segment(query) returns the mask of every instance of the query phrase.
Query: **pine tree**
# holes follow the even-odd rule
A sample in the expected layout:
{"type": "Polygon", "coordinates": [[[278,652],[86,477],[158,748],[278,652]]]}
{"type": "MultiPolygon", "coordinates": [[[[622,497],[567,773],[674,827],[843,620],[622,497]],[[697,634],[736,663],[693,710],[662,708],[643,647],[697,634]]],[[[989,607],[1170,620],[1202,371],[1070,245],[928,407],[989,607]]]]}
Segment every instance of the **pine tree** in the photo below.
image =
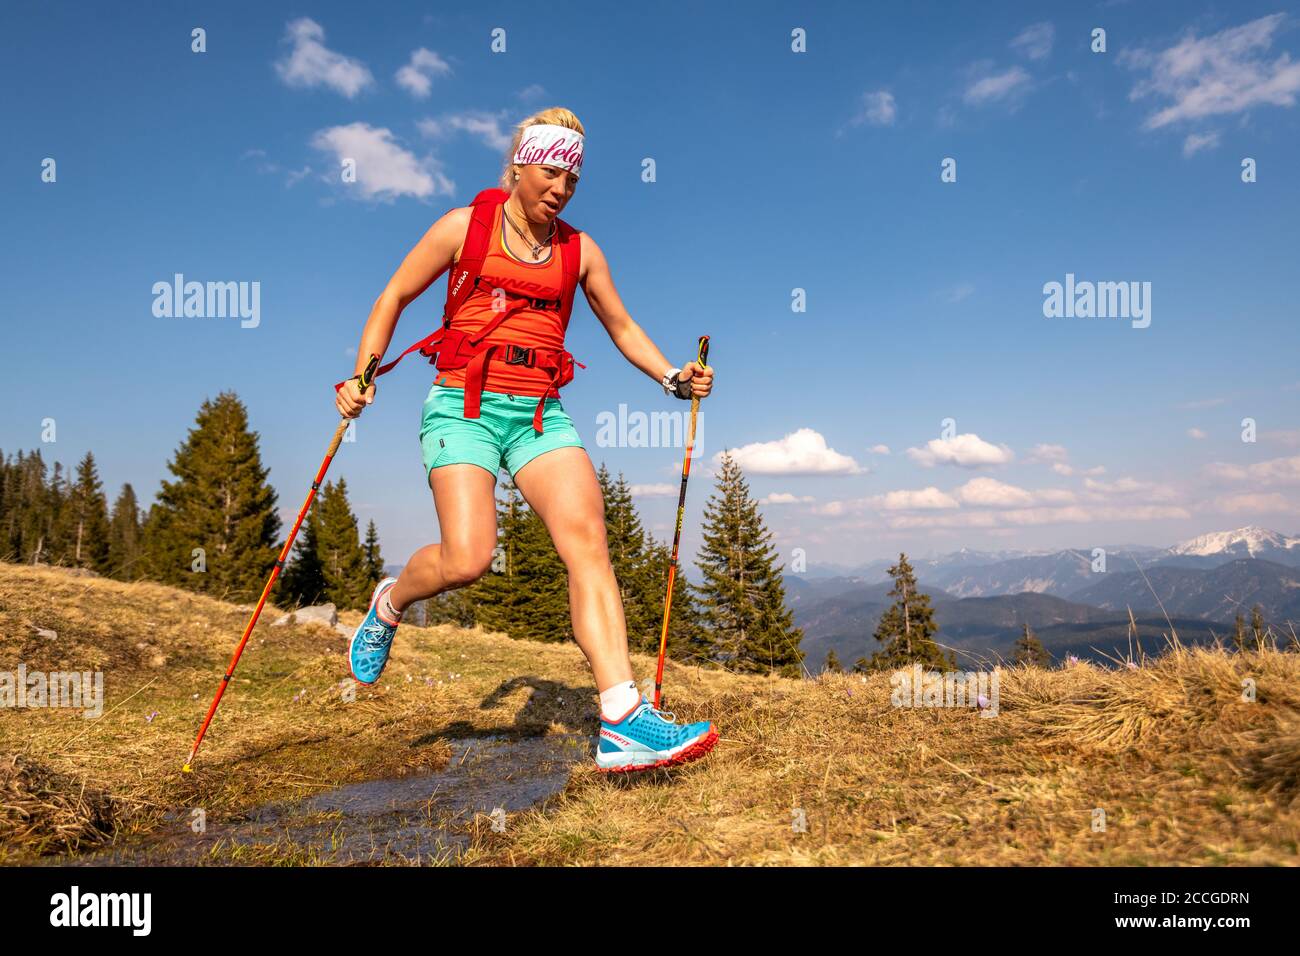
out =
{"type": "Polygon", "coordinates": [[[22,496],[23,454],[20,450],[12,463],[7,456],[0,452],[0,561],[22,561],[21,531],[25,504],[22,496]]]}
{"type": "Polygon", "coordinates": [[[1052,657],[1033,632],[1029,624],[1024,623],[1022,635],[1014,644],[1012,659],[1016,663],[1040,667],[1050,666],[1052,657]]]}
{"type": "Polygon", "coordinates": [[[573,637],[568,600],[568,574],[542,521],[524,502],[513,482],[502,481],[506,499],[498,499],[499,559],[493,559],[500,572],[491,571],[466,589],[468,599],[474,601],[476,621],[486,628],[502,631],[515,638],[554,642],[568,641],[573,637]]]}
{"type": "Polygon", "coordinates": [[[345,480],[341,478],[336,482],[327,482],[312,510],[319,510],[319,522],[315,544],[326,586],[326,599],[340,608],[358,610],[368,607],[370,593],[366,556],[359,539],[357,520],[348,500],[345,480]]]}
{"type": "Polygon", "coordinates": [[[16,496],[11,493],[16,490],[16,484],[11,488],[11,467],[6,454],[0,448],[0,560],[13,561],[13,552],[11,539],[10,524],[13,519],[12,513],[17,504],[16,496]]]}
{"type": "Polygon", "coordinates": [[[76,481],[69,487],[62,516],[65,549],[62,562],[70,566],[104,572],[108,565],[109,533],[107,503],[92,454],[89,450],[78,465],[76,481]]]}
{"type": "Polygon", "coordinates": [[[19,457],[18,493],[21,511],[18,522],[17,547],[19,558],[22,562],[34,564],[48,561],[51,532],[54,524],[53,497],[46,480],[46,467],[39,448],[25,458],[19,457]]]}
{"type": "Polygon", "coordinates": [[[621,473],[617,481],[612,480],[603,462],[596,475],[603,495],[608,552],[623,604],[629,648],[646,653],[653,646],[657,653],[658,637],[655,622],[643,600],[650,584],[645,532],[633,505],[630,488],[621,473]]]}
{"type": "Polygon", "coordinates": [[[300,529],[287,565],[280,577],[277,604],[288,607],[306,607],[325,603],[327,586],[318,546],[320,522],[319,511],[315,501],[300,529]]]}
{"type": "Polygon", "coordinates": [[[935,623],[929,596],[919,591],[913,570],[905,555],[900,553],[899,562],[887,570],[894,583],[889,593],[896,601],[882,614],[873,637],[884,646],[869,659],[860,658],[855,662],[854,671],[879,670],[893,670],[920,663],[923,667],[940,670],[957,668],[951,654],[945,654],[933,639],[939,628],[935,623]]]}
{"type": "MultiPolygon", "coordinates": [[[[711,661],[712,639],[703,624],[698,591],[679,566],[674,580],[666,657],[686,663],[706,664],[711,661]]],[[[640,598],[652,626],[647,643],[634,645],[634,649],[657,655],[662,635],[664,606],[672,558],[670,542],[661,542],[647,533],[645,588],[640,598]]]]}
{"type": "Polygon", "coordinates": [[[525,507],[519,529],[519,538],[510,550],[509,569],[513,586],[520,591],[513,605],[521,616],[511,623],[510,636],[549,642],[566,642],[574,639],[568,593],[568,573],[541,518],[530,508],[525,507]]]}
{"type": "Polygon", "coordinates": [[[140,564],[143,546],[139,506],[132,486],[128,482],[123,487],[113,506],[109,524],[109,540],[107,573],[120,580],[133,580],[141,576],[142,568],[140,564]]]}
{"type": "Polygon", "coordinates": [[[702,618],[708,629],[711,646],[710,657],[733,671],[778,673],[796,677],[802,673],[801,629],[794,627],[792,614],[785,605],[783,580],[775,563],[777,555],[741,471],[729,454],[724,453],[716,491],[706,504],[703,526],[703,543],[696,560],[705,580],[699,589],[702,618]]]}
{"type": "Polygon", "coordinates": [[[177,480],[164,482],[146,525],[151,578],[233,600],[256,599],[277,557],[276,540],[280,529],[275,490],[267,483],[268,471],[261,465],[257,433],[249,430],[246,408],[233,392],[223,392],[214,400],[204,400],[193,428],[167,466],[177,480]]]}
{"type": "Polygon", "coordinates": [[[49,486],[44,491],[44,506],[40,512],[41,527],[33,563],[64,564],[66,556],[66,514],[65,506],[68,495],[67,484],[61,463],[56,460],[53,464],[49,486]]]}
{"type": "MultiPolygon", "coordinates": [[[[477,622],[477,604],[471,596],[475,586],[470,586],[440,593],[413,606],[422,606],[423,618],[427,625],[449,624],[465,628],[473,628],[477,622]]],[[[404,621],[412,609],[408,609],[403,617],[404,621]]]]}
{"type": "Polygon", "coordinates": [[[829,672],[832,673],[843,673],[843,667],[833,647],[828,652],[823,668],[823,673],[829,672]]]}
{"type": "MultiPolygon", "coordinates": [[[[597,474],[604,501],[607,547],[622,601],[629,649],[635,652],[657,655],[662,636],[663,614],[671,555],[668,545],[662,544],[646,531],[634,505],[630,487],[622,473],[614,481],[603,462],[597,474]]],[[[699,640],[698,613],[691,587],[680,567],[675,579],[667,645],[667,656],[681,661],[706,660],[708,644],[699,640]]]]}
{"type": "Polygon", "coordinates": [[[368,591],[372,591],[374,586],[384,577],[384,562],[381,552],[379,539],[375,523],[373,519],[368,522],[364,545],[366,572],[368,584],[368,591]]]}

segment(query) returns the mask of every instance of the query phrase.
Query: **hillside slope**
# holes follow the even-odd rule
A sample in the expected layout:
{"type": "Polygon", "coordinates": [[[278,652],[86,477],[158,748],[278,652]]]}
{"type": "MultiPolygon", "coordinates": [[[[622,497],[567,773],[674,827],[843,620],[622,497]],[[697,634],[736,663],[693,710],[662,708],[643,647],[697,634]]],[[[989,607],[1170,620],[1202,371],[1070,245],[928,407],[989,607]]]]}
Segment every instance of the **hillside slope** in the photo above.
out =
{"type": "Polygon", "coordinates": [[[1122,611],[1129,606],[1138,611],[1155,611],[1158,606],[1152,592],[1158,594],[1164,611],[1173,616],[1189,617],[1229,625],[1239,613],[1248,618],[1252,607],[1260,604],[1267,621],[1284,632],[1300,621],[1300,569],[1257,558],[1238,558],[1211,568],[1199,569],[1163,564],[1149,569],[1144,575],[1137,572],[1112,573],[1103,580],[1074,595],[1073,600],[1107,609],[1122,611]]]}
{"type": "MultiPolygon", "coordinates": [[[[314,626],[269,627],[275,611],[264,614],[190,776],[178,772],[246,617],[244,609],[179,590],[0,564],[0,671],[101,669],[106,700],[98,720],[59,709],[0,710],[0,862],[98,852],[100,862],[310,863],[435,861],[468,864],[1296,864],[1300,827],[1300,654],[1272,652],[1237,656],[1203,649],[1175,654],[1134,670],[1108,671],[1084,664],[1060,670],[1012,669],[1001,674],[999,714],[987,719],[971,709],[893,708],[888,676],[767,679],[670,664],[664,681],[667,702],[681,720],[716,720],[723,738],[710,757],[670,773],[610,780],[591,769],[596,700],[587,667],[576,647],[523,642],[480,631],[402,627],[385,679],[348,700],[343,635],[314,626]],[[336,788],[374,783],[432,797],[424,783],[456,770],[465,787],[478,785],[463,771],[475,741],[501,740],[503,762],[484,758],[499,819],[485,812],[433,812],[362,847],[336,788]],[[538,774],[513,771],[508,760],[545,741],[577,743],[546,751],[546,774],[558,782],[533,805],[538,774]],[[447,853],[411,856],[405,838],[432,830],[455,834],[447,853]],[[255,831],[267,805],[292,806],[310,796],[290,825],[255,831]],[[197,808],[206,814],[207,842],[190,833],[197,808]],[[1245,678],[1257,688],[1256,702],[1241,699],[1245,678]],[[1105,831],[1092,827],[1097,808],[1105,811],[1105,831]]],[[[636,657],[638,677],[652,674],[653,660],[636,657]]]]}

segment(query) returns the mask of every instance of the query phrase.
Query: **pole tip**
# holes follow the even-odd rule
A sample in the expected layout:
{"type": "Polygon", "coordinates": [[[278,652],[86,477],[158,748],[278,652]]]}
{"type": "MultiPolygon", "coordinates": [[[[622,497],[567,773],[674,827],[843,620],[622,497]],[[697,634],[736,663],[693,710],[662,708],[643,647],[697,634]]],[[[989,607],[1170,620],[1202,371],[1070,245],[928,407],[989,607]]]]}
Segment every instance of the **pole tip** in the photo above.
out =
{"type": "Polygon", "coordinates": [[[192,768],[190,764],[186,763],[182,768],[182,773],[193,773],[192,768]]]}

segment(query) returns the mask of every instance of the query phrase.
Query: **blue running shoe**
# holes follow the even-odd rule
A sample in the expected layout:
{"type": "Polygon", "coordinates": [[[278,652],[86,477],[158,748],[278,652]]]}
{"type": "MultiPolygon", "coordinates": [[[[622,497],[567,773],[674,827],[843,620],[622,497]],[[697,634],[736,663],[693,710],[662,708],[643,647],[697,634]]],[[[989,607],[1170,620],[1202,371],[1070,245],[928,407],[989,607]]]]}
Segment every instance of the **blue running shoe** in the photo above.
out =
{"type": "Polygon", "coordinates": [[[602,714],[596,757],[598,769],[603,772],[621,772],[638,771],[685,763],[703,756],[712,749],[719,736],[711,722],[705,721],[684,725],[674,724],[675,714],[655,709],[644,695],[637,704],[617,721],[606,720],[602,714]]]}
{"type": "Polygon", "coordinates": [[[392,641],[398,625],[387,623],[379,617],[376,609],[379,597],[396,583],[397,578],[389,577],[380,581],[375,588],[367,614],[351,639],[349,647],[349,662],[353,678],[363,684],[374,684],[379,679],[388,659],[392,641]]]}

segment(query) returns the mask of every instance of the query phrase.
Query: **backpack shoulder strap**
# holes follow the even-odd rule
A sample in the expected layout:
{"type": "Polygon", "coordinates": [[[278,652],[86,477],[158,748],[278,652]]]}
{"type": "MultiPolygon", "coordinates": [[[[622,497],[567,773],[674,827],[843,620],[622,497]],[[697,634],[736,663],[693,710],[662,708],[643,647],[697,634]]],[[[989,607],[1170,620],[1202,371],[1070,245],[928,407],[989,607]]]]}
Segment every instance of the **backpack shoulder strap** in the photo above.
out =
{"type": "Polygon", "coordinates": [[[563,329],[567,329],[575,297],[581,265],[581,238],[579,232],[563,220],[558,220],[557,238],[559,242],[563,278],[560,315],[563,329]]]}
{"type": "Polygon", "coordinates": [[[508,193],[500,189],[488,189],[480,192],[471,203],[473,211],[459,259],[448,273],[446,303],[444,308],[443,325],[447,327],[463,302],[469,297],[479,276],[490,245],[492,225],[496,210],[508,197],[508,193]]]}

